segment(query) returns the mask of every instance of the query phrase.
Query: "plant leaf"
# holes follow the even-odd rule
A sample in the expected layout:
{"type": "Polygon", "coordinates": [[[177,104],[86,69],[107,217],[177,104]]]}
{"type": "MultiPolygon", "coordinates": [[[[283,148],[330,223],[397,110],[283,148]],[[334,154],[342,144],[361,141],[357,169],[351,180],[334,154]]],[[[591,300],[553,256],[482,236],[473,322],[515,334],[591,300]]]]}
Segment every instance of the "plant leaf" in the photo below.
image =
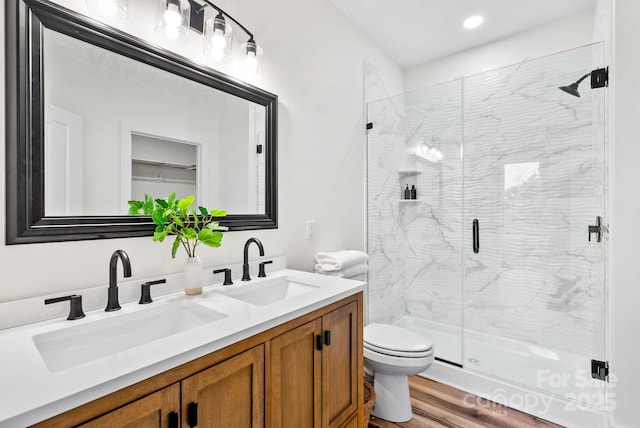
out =
{"type": "Polygon", "coordinates": [[[212,230],[223,231],[228,231],[229,229],[228,227],[219,225],[219,222],[215,221],[217,222],[212,222],[206,226],[210,229],[212,230]]]}
{"type": "Polygon", "coordinates": [[[155,210],[151,215],[153,222],[157,225],[162,225],[166,222],[167,218],[163,216],[161,211],[157,210],[155,210]]]}
{"type": "Polygon", "coordinates": [[[140,214],[140,210],[143,208],[144,204],[142,201],[133,200],[129,200],[131,201],[128,201],[129,207],[128,215],[138,215],[140,214]]]}
{"type": "Polygon", "coordinates": [[[196,198],[192,195],[189,196],[183,199],[181,199],[177,201],[177,205],[181,210],[185,210],[189,208],[192,204],[196,198]]]}
{"type": "Polygon", "coordinates": [[[197,235],[196,231],[192,228],[186,228],[182,230],[181,235],[190,240],[196,239],[197,235]]]}
{"type": "Polygon", "coordinates": [[[220,247],[223,235],[221,232],[215,232],[210,229],[202,229],[198,234],[198,239],[204,244],[210,247],[220,247]]]}
{"type": "Polygon", "coordinates": [[[225,217],[227,214],[228,213],[224,210],[212,209],[211,211],[210,209],[210,214],[214,217],[225,217]]]}
{"type": "Polygon", "coordinates": [[[172,191],[170,195],[168,196],[167,200],[168,206],[173,206],[175,201],[176,196],[175,191],[172,191]]]}
{"type": "Polygon", "coordinates": [[[145,200],[143,204],[143,211],[144,215],[152,215],[152,213],[154,209],[154,203],[152,197],[147,194],[145,194],[145,200]]]}
{"type": "Polygon", "coordinates": [[[162,199],[156,199],[155,201],[158,206],[163,208],[167,208],[169,205],[167,201],[168,200],[162,199]]]}
{"type": "Polygon", "coordinates": [[[201,206],[199,206],[198,209],[201,215],[205,217],[209,214],[206,208],[201,206]]]}
{"type": "Polygon", "coordinates": [[[195,211],[196,210],[192,210],[191,213],[191,214],[193,217],[193,226],[195,230],[198,230],[199,228],[199,220],[198,216],[195,211]]]}
{"type": "Polygon", "coordinates": [[[177,250],[180,245],[181,241],[181,237],[180,236],[176,236],[176,238],[173,243],[172,248],[172,258],[175,258],[177,250]]]}
{"type": "Polygon", "coordinates": [[[163,242],[167,235],[168,235],[168,231],[166,230],[162,231],[158,231],[154,232],[153,241],[156,242],[163,242]]]}

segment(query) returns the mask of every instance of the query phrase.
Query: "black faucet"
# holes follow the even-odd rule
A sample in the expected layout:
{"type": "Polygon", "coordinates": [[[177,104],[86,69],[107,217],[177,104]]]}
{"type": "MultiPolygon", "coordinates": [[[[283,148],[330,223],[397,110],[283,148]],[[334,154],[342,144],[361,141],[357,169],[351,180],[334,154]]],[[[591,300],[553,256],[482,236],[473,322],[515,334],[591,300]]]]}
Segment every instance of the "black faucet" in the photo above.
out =
{"type": "Polygon", "coordinates": [[[124,277],[131,277],[131,267],[129,258],[127,254],[124,250],[115,250],[110,259],[109,272],[108,304],[104,311],[116,311],[122,308],[121,307],[118,301],[117,272],[117,263],[119,257],[122,262],[124,273],[124,277]]]}
{"type": "Polygon", "coordinates": [[[262,243],[256,238],[251,238],[246,241],[244,248],[243,271],[242,281],[250,281],[251,279],[249,274],[248,253],[249,245],[254,242],[258,247],[260,256],[264,256],[264,249],[262,243]]]}

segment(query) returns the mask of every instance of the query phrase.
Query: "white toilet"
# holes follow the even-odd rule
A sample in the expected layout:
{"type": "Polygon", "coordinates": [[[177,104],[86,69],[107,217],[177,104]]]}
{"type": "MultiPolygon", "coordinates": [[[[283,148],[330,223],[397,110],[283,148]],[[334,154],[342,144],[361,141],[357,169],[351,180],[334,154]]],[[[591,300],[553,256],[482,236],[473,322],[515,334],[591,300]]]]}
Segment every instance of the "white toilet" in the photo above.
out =
{"type": "Polygon", "coordinates": [[[433,345],[429,339],[401,327],[386,324],[372,323],[364,327],[364,364],[367,371],[374,376],[374,387],[376,394],[376,401],[372,412],[373,416],[392,422],[404,422],[412,419],[412,413],[408,383],[408,376],[420,373],[427,369],[432,363],[434,359],[433,345]]]}

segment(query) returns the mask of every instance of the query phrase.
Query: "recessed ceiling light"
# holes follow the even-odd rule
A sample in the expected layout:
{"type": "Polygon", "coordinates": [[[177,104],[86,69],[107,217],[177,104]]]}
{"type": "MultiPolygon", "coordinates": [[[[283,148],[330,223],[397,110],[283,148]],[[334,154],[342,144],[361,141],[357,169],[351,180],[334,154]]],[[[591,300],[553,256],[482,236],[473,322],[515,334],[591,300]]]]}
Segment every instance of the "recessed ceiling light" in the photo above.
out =
{"type": "Polygon", "coordinates": [[[471,29],[475,28],[479,26],[483,23],[484,19],[482,16],[478,15],[474,16],[472,16],[466,19],[463,23],[463,27],[467,29],[471,29]]]}

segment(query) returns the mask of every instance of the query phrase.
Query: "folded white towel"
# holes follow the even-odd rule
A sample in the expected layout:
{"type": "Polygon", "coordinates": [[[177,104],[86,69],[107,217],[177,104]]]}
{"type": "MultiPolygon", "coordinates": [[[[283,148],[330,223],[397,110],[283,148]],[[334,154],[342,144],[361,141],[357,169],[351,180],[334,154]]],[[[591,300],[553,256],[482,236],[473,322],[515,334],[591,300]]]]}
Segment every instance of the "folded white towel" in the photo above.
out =
{"type": "Polygon", "coordinates": [[[316,255],[316,263],[322,265],[322,269],[326,272],[333,271],[338,271],[353,266],[367,262],[368,258],[367,254],[361,251],[351,250],[340,250],[342,251],[328,252],[321,252],[316,255]]]}
{"type": "Polygon", "coordinates": [[[321,274],[330,275],[340,277],[350,278],[359,275],[366,273],[368,271],[368,267],[366,263],[360,263],[360,264],[339,270],[325,270],[322,264],[315,264],[315,272],[321,274]]]}

